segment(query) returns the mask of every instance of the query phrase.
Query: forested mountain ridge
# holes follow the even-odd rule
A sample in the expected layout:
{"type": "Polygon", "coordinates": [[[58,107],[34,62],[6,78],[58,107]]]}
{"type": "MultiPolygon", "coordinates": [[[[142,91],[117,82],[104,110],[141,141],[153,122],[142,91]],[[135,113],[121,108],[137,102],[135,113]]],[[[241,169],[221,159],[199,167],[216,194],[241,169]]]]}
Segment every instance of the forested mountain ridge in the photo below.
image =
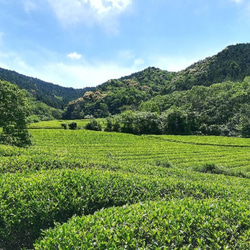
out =
{"type": "Polygon", "coordinates": [[[105,117],[111,114],[116,114],[129,109],[136,109],[140,103],[160,94],[165,93],[166,87],[177,74],[174,72],[170,72],[153,67],[149,67],[141,71],[119,79],[112,79],[97,87],[92,91],[85,92],[85,94],[80,98],[74,101],[70,102],[63,116],[66,119],[70,119],[83,118],[87,116],[101,117],[105,117]]]}
{"type": "Polygon", "coordinates": [[[0,68],[0,79],[11,83],[17,85],[20,89],[24,89],[28,91],[28,92],[32,94],[36,100],[46,104],[51,107],[58,109],[62,109],[71,101],[76,99],[80,97],[87,91],[93,88],[78,89],[62,87],[54,84],[43,81],[36,78],[26,76],[10,70],[0,68]]]}
{"type": "Polygon", "coordinates": [[[146,102],[155,97],[170,94],[176,91],[183,91],[191,89],[194,86],[209,86],[215,83],[220,83],[226,81],[230,81],[234,82],[243,80],[246,76],[250,76],[250,43],[229,46],[217,54],[195,63],[184,70],[177,72],[170,72],[156,68],[150,67],[142,71],[133,74],[129,76],[114,80],[110,80],[91,91],[86,92],[82,97],[69,103],[62,117],[69,119],[82,118],[90,115],[97,117],[105,117],[111,114],[118,114],[126,110],[137,110],[143,102],[146,102]]]}
{"type": "Polygon", "coordinates": [[[235,81],[242,81],[246,76],[250,76],[250,43],[244,44],[231,45],[227,47],[223,50],[217,54],[195,63],[183,70],[177,73],[177,77],[173,79],[168,87],[168,92],[172,92],[178,90],[186,90],[191,88],[196,85],[210,86],[211,84],[223,82],[228,80],[235,81]]]}

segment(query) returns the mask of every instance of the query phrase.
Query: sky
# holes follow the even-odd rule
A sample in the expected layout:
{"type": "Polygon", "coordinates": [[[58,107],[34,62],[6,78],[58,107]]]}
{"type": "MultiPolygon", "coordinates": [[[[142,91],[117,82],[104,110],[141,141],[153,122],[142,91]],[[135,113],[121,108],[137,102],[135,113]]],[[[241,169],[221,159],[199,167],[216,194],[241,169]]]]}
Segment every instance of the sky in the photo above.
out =
{"type": "Polygon", "coordinates": [[[122,77],[144,69],[151,66],[170,71],[178,71],[184,69],[197,61],[216,54],[229,45],[250,42],[250,0],[244,0],[109,0],[0,0],[0,67],[66,87],[80,88],[96,86],[101,84],[108,80],[122,77]]]}

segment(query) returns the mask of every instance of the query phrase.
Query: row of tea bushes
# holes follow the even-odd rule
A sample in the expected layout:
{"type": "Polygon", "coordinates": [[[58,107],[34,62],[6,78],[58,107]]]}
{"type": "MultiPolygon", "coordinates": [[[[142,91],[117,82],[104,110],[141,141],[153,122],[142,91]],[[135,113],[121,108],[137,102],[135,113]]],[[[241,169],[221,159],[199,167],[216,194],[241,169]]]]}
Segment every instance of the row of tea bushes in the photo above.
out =
{"type": "Polygon", "coordinates": [[[0,248],[17,249],[21,247],[31,247],[32,243],[39,237],[41,229],[45,229],[53,226],[55,222],[65,222],[74,215],[91,214],[103,208],[114,206],[119,206],[136,203],[141,201],[178,198],[182,198],[190,196],[199,199],[210,198],[231,198],[244,200],[248,200],[250,196],[250,191],[248,179],[232,178],[227,177],[219,178],[210,177],[205,180],[198,180],[199,173],[194,175],[194,180],[170,176],[163,178],[156,177],[148,175],[139,175],[121,172],[115,172],[106,170],[86,169],[76,169],[72,170],[68,169],[41,171],[33,174],[25,173],[5,174],[0,177],[0,248]]]}
{"type": "Polygon", "coordinates": [[[197,200],[186,198],[182,200],[176,200],[156,202],[149,202],[118,208],[105,209],[92,215],[77,217],[73,217],[69,222],[62,225],[59,224],[53,229],[43,232],[43,237],[40,238],[35,245],[35,249],[39,250],[52,249],[249,249],[250,247],[250,205],[249,201],[236,201],[228,199],[214,200],[210,199],[204,200],[197,200]]]}
{"type": "Polygon", "coordinates": [[[138,164],[166,159],[175,166],[182,168],[188,168],[203,164],[208,164],[212,163],[230,168],[250,170],[250,152],[249,148],[250,144],[250,139],[234,138],[198,136],[166,136],[154,136],[150,135],[136,136],[130,134],[112,133],[98,132],[82,130],[77,131],[65,130],[42,129],[40,130],[32,130],[34,144],[31,150],[36,151],[42,150],[44,154],[56,157],[72,157],[76,160],[80,161],[84,158],[98,161],[110,155],[117,161],[127,162],[127,164],[138,164]]]}

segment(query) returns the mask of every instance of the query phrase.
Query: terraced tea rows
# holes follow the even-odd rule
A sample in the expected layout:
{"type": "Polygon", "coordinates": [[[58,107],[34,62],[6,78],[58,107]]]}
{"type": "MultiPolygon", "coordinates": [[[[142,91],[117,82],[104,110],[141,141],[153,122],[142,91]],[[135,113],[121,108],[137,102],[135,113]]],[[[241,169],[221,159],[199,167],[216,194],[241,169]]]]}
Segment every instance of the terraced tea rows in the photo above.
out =
{"type": "Polygon", "coordinates": [[[166,160],[179,167],[193,167],[197,165],[208,163],[215,163],[230,168],[244,169],[246,171],[250,171],[250,139],[214,137],[178,136],[173,140],[174,136],[135,136],[127,134],[96,132],[82,130],[80,131],[46,130],[32,131],[39,149],[47,151],[51,149],[52,153],[61,157],[74,156],[74,159],[100,160],[105,162],[107,158],[112,159],[130,164],[150,163],[151,164],[158,160],[166,160]],[[197,140],[199,144],[193,142],[197,140]]]}
{"type": "Polygon", "coordinates": [[[82,130],[44,129],[31,129],[33,145],[23,149],[0,145],[0,223],[0,248],[9,249],[31,248],[35,241],[37,249],[116,249],[123,248],[134,249],[183,248],[192,249],[196,247],[218,249],[222,248],[245,249],[249,248],[250,223],[243,218],[249,218],[250,179],[223,175],[205,174],[194,171],[196,167],[211,164],[222,166],[231,171],[229,175],[234,175],[232,171],[243,171],[246,178],[250,169],[250,139],[185,136],[136,136],[127,134],[98,132],[82,130]],[[62,223],[55,228],[41,234],[41,229],[53,228],[55,223],[62,223]],[[66,223],[74,214],[80,217],[74,217],[66,223]]]}

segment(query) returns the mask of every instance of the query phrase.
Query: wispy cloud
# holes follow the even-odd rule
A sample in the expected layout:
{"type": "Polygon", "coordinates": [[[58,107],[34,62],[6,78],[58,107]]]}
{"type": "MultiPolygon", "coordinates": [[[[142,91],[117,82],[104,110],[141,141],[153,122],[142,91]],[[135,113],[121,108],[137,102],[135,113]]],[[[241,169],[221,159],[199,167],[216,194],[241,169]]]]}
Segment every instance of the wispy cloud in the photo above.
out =
{"type": "Polygon", "coordinates": [[[67,55],[67,57],[71,59],[77,59],[78,60],[82,58],[82,55],[76,52],[74,52],[67,55]]]}
{"type": "Polygon", "coordinates": [[[89,26],[98,24],[104,27],[108,31],[113,31],[117,28],[118,22],[117,17],[122,13],[132,4],[132,0],[69,0],[71,1],[65,0],[47,0],[54,12],[59,21],[65,26],[76,24],[84,24],[89,26]]]}
{"type": "Polygon", "coordinates": [[[231,0],[234,2],[238,4],[243,2],[243,0],[231,0]]]}
{"type": "Polygon", "coordinates": [[[120,78],[120,77],[128,75],[144,68],[143,64],[143,60],[139,59],[132,59],[131,64],[127,65],[123,65],[119,64],[116,60],[98,61],[86,61],[83,57],[79,58],[81,54],[75,53],[71,53],[71,58],[78,58],[82,60],[72,60],[72,62],[56,60],[49,60],[43,63],[36,64],[32,65],[27,62],[25,58],[18,54],[13,52],[8,52],[8,51],[4,53],[0,51],[0,66],[7,69],[14,70],[22,74],[29,76],[35,77],[45,81],[51,82],[63,86],[67,87],[82,88],[92,86],[96,86],[101,84],[110,79],[120,78]]]}
{"type": "Polygon", "coordinates": [[[55,83],[64,86],[79,88],[90,86],[96,86],[101,84],[108,80],[113,79],[119,78],[130,74],[142,69],[140,65],[121,66],[116,63],[118,62],[108,61],[104,62],[98,62],[92,63],[88,62],[84,62],[81,64],[68,64],[64,62],[50,63],[39,69],[39,73],[38,71],[36,76],[42,79],[47,80],[47,78],[51,80],[55,83]]]}
{"type": "Polygon", "coordinates": [[[38,9],[39,5],[38,6],[38,1],[34,2],[36,1],[30,0],[23,0],[23,2],[24,8],[27,13],[29,13],[33,11],[38,9]]]}

